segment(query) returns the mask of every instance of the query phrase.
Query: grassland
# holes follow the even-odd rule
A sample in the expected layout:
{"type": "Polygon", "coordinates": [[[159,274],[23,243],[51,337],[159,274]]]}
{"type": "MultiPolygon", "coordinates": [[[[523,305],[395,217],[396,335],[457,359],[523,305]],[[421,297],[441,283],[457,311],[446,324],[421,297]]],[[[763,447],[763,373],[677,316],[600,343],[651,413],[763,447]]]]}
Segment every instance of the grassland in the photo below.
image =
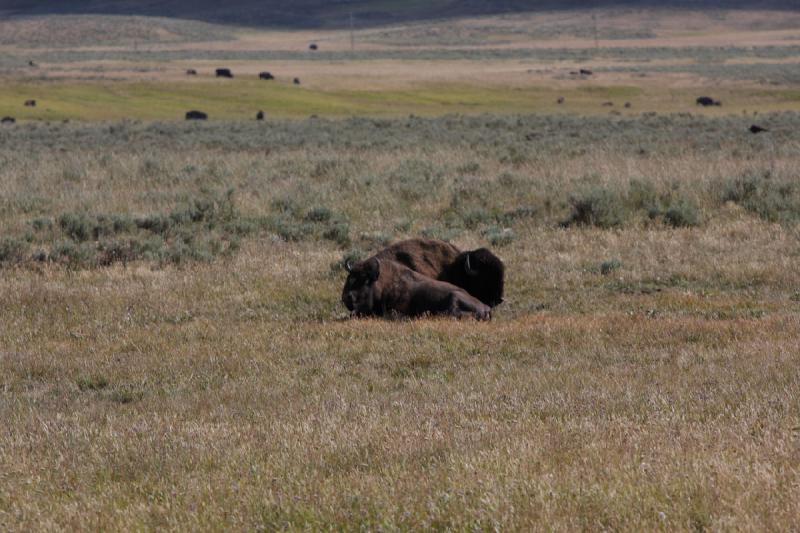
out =
{"type": "Polygon", "coordinates": [[[0,46],[23,46],[31,48],[48,48],[56,45],[61,48],[96,46],[100,44],[104,46],[124,46],[135,47],[139,44],[221,41],[233,38],[233,31],[223,26],[158,17],[144,17],[85,15],[83,16],[40,16],[0,21],[0,46]]]}
{"type": "Polygon", "coordinates": [[[798,114],[784,113],[760,117],[773,129],[768,135],[751,136],[748,117],[647,116],[623,118],[504,116],[206,123],[23,124],[0,130],[0,227],[2,231],[0,355],[0,521],[5,529],[526,529],[791,529],[798,515],[800,270],[797,263],[800,211],[798,114]],[[489,245],[508,263],[507,299],[490,324],[436,319],[409,321],[347,320],[339,299],[344,255],[362,255],[390,240],[418,234],[444,236],[465,247],[489,245]],[[582,220],[575,214],[587,201],[594,214],[582,220]]]}
{"type": "MultiPolygon", "coordinates": [[[[642,86],[629,79],[619,84],[574,84],[568,82],[562,86],[499,86],[458,81],[440,81],[418,82],[409,87],[385,87],[358,89],[350,87],[331,87],[317,79],[307,77],[304,86],[291,85],[291,78],[275,82],[259,81],[252,79],[228,81],[208,79],[197,81],[29,81],[5,84],[0,89],[0,115],[25,120],[59,120],[100,121],[129,119],[152,120],[180,120],[188,109],[200,109],[208,113],[211,119],[228,120],[253,119],[257,110],[263,110],[272,118],[306,118],[313,115],[335,118],[358,116],[393,117],[410,115],[433,116],[445,114],[530,113],[598,115],[612,112],[633,115],[650,112],[665,113],[680,112],[714,115],[759,111],[800,110],[800,98],[797,91],[778,86],[714,88],[660,87],[655,84],[642,86]],[[708,93],[723,100],[724,108],[699,109],[695,102],[696,95],[708,93]],[[30,98],[37,99],[37,108],[27,108],[22,104],[30,98]],[[556,104],[559,97],[565,98],[566,105],[556,104]],[[603,106],[610,101],[614,107],[603,106]]],[[[787,66],[779,64],[772,72],[785,76],[787,66]]]]}
{"type": "Polygon", "coordinates": [[[0,113],[24,120],[175,120],[192,107],[207,111],[213,119],[251,119],[259,108],[278,118],[427,115],[492,113],[605,114],[628,102],[633,106],[624,113],[697,111],[693,103],[697,96],[710,93],[724,102],[725,108],[704,111],[713,114],[797,110],[798,58],[800,16],[783,11],[683,11],[618,9],[601,11],[548,11],[516,15],[450,19],[381,27],[357,26],[352,47],[349,31],[323,29],[288,31],[223,26],[162,18],[87,16],[18,18],[3,22],[0,46],[0,113]],[[234,69],[235,80],[214,80],[210,74],[220,65],[234,69]],[[278,77],[278,83],[257,82],[257,73],[266,69],[278,77]],[[588,77],[571,74],[581,68],[591,68],[596,74],[588,77]],[[35,109],[21,107],[31,97],[42,103],[35,109]],[[201,72],[197,79],[185,76],[188,67],[201,72]],[[302,80],[300,88],[288,85],[295,76],[302,80]],[[308,50],[311,41],[321,46],[315,53],[308,50]],[[616,106],[611,110],[601,105],[609,100],[616,106]],[[567,105],[556,105],[558,97],[565,97],[567,105]]]}
{"type": "Polygon", "coordinates": [[[20,120],[0,127],[0,442],[0,531],[122,530],[630,530],[793,530],[800,515],[800,91],[794,69],[800,40],[793,12],[600,11],[598,47],[585,30],[595,11],[556,12],[357,29],[357,50],[339,30],[267,31],[125,17],[115,37],[94,45],[88,35],[108,35],[108,17],[4,22],[18,39],[0,45],[0,113],[20,120]],[[345,259],[363,257],[393,240],[421,235],[447,239],[464,248],[490,246],[507,264],[506,299],[488,323],[442,319],[352,321],[339,301],[345,259]],[[210,122],[180,120],[189,107],[209,111],[210,122]],[[704,109],[694,105],[699,93],[722,99],[723,106],[704,109]],[[217,65],[234,68],[233,81],[209,77],[217,65]],[[261,69],[278,75],[274,83],[254,80],[261,69]],[[583,65],[596,71],[592,78],[569,74],[583,65]],[[267,111],[268,121],[253,121],[256,109],[267,111]],[[751,135],[753,122],[770,131],[751,135]]]}

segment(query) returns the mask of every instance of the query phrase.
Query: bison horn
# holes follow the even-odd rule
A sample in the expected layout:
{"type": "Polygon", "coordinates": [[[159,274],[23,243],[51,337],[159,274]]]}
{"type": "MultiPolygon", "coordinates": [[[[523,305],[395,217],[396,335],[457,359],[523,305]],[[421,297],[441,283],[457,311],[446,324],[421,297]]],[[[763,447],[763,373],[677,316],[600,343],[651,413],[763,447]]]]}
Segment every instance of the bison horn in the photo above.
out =
{"type": "Polygon", "coordinates": [[[351,260],[350,262],[349,260],[345,262],[345,268],[347,272],[351,272],[352,268],[351,260]]]}
{"type": "Polygon", "coordinates": [[[468,275],[477,275],[478,271],[472,268],[471,269],[470,260],[470,255],[468,252],[466,256],[465,269],[468,275]]]}

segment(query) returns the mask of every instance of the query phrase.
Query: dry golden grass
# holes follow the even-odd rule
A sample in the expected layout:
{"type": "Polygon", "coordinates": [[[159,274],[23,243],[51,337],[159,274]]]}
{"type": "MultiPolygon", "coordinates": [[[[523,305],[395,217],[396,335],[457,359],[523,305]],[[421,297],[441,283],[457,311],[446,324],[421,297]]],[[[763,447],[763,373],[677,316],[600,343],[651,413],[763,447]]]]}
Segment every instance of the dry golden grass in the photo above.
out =
{"type": "MultiPolygon", "coordinates": [[[[797,226],[767,223],[735,204],[715,205],[706,192],[716,178],[769,170],[773,180],[791,179],[798,164],[795,136],[719,137],[728,123],[695,120],[700,133],[680,137],[678,118],[663,121],[660,143],[643,128],[641,153],[625,145],[623,130],[610,120],[606,136],[570,136],[570,123],[561,124],[563,144],[537,140],[520,159],[508,158],[505,145],[478,148],[458,141],[463,123],[441,118],[441,134],[414,148],[393,146],[415,132],[403,122],[376,122],[383,128],[371,146],[355,135],[373,123],[338,124],[339,142],[324,148],[291,144],[297,123],[274,124],[251,145],[243,124],[221,124],[174,136],[169,125],[26,126],[0,154],[0,226],[7,235],[24,235],[32,218],[84,210],[94,213],[163,213],[206,189],[236,187],[238,207],[247,214],[265,215],[275,199],[293,198],[306,208],[322,204],[347,215],[359,246],[362,233],[414,234],[440,219],[454,193],[493,184],[497,194],[487,203],[509,208],[579,189],[590,171],[612,188],[643,178],[659,191],[677,190],[698,202],[706,217],[699,227],[676,229],[634,221],[616,230],[556,227],[566,208],[514,225],[515,240],[496,250],[508,266],[507,300],[489,323],[435,319],[408,321],[348,320],[338,299],[344,273],[330,268],[344,250],[322,239],[288,243],[268,234],[245,239],[237,255],[176,267],[146,261],[89,270],[32,262],[0,269],[0,530],[349,530],[372,529],[638,530],[791,530],[800,515],[800,275],[797,226]],[[409,201],[392,190],[410,160],[443,180],[430,188],[442,196],[409,201]],[[597,265],[614,257],[619,265],[604,275],[597,265]],[[126,142],[99,141],[94,135],[123,135],[126,142]],[[407,230],[394,230],[404,216],[413,218],[407,230]]],[[[463,246],[487,245],[479,229],[467,229],[455,241],[463,246]]]]}
{"type": "MultiPolygon", "coordinates": [[[[798,117],[763,111],[798,109],[796,83],[766,87],[748,73],[727,83],[686,72],[662,72],[643,78],[615,67],[670,67],[696,61],[691,57],[596,57],[592,67],[613,69],[587,81],[568,78],[583,59],[275,60],[236,59],[236,53],[305,51],[309,41],[341,54],[349,48],[348,32],[235,32],[235,40],[185,43],[183,29],[171,25],[140,48],[150,60],[83,59],[82,52],[127,51],[129,42],[79,48],[84,37],[65,26],[70,41],[34,49],[15,43],[0,45],[0,61],[13,59],[0,88],[0,113],[33,119],[174,118],[190,106],[213,106],[214,118],[252,118],[256,104],[273,116],[546,111],[557,116],[277,122],[18,124],[0,130],[0,530],[460,530],[794,530],[800,517],[800,219],[798,117]],[[444,233],[462,247],[490,246],[494,224],[514,231],[494,249],[507,264],[506,300],[489,323],[443,319],[350,321],[338,300],[345,273],[335,265],[351,247],[369,253],[385,238],[444,233]],[[232,188],[238,224],[253,223],[232,251],[192,260],[191,244],[224,229],[186,224],[164,234],[164,242],[187,239],[177,261],[140,259],[101,267],[89,260],[68,265],[45,260],[68,238],[59,221],[63,215],[138,217],[172,214],[199,198],[220,198],[232,188]],[[628,195],[636,182],[658,202],[687,201],[700,216],[690,227],[673,228],[641,207],[616,228],[558,227],[570,212],[571,198],[594,188],[628,195]],[[187,65],[208,72],[222,63],[247,76],[262,70],[303,78],[302,99],[284,85],[262,96],[254,84],[184,79],[187,65]],[[314,208],[328,209],[347,224],[340,243],[315,228],[287,243],[314,208]],[[740,178],[764,190],[762,196],[725,202],[723,191],[740,178]],[[713,90],[725,106],[702,111],[692,104],[698,92],[713,90]],[[620,117],[597,118],[604,100],[635,104],[620,117]],[[39,108],[19,111],[20,99],[32,90],[43,90],[39,108]],[[15,65],[34,53],[54,54],[35,69],[15,65]],[[639,116],[643,111],[689,111],[711,116],[639,116]],[[160,61],[158,53],[189,53],[187,61],[160,61]],[[755,120],[772,129],[754,137],[746,129],[755,120]],[[230,61],[209,60],[208,52],[233,54],[230,61]]],[[[358,30],[360,50],[593,48],[585,29],[592,12],[463,20],[447,23],[358,30]]],[[[713,14],[613,11],[598,20],[603,47],[797,45],[797,15],[756,12],[713,14]],[[653,37],[626,35],[635,26],[653,37]]],[[[39,47],[48,37],[46,20],[8,27],[39,47]]],[[[794,63],[793,57],[747,57],[727,58],[735,66],[794,63]]],[[[124,39],[146,39],[152,30],[137,19],[124,39]]],[[[153,236],[143,231],[101,238],[141,240],[153,236]]]]}
{"type": "MultiPolygon", "coordinates": [[[[230,262],[182,270],[135,268],[72,273],[56,270],[6,272],[0,288],[3,299],[0,412],[7,428],[0,436],[0,521],[12,529],[177,529],[466,528],[783,529],[793,526],[800,511],[797,470],[799,439],[797,305],[772,288],[738,295],[670,288],[653,297],[612,294],[551,311],[506,315],[502,309],[491,324],[437,320],[403,322],[302,319],[312,297],[332,306],[341,282],[324,274],[335,253],[313,246],[259,243],[230,262]],[[768,310],[761,319],[741,317],[748,305],[768,310]],[[716,317],[711,311],[727,310],[731,318],[716,317]]],[[[524,285],[536,279],[568,300],[591,299],[592,274],[560,273],[563,264],[579,264],[598,236],[585,232],[537,231],[503,255],[509,264],[509,302],[519,305],[524,285]],[[536,243],[536,262],[529,262],[529,243],[536,243]]],[[[704,254],[703,263],[728,261],[727,255],[684,244],[685,255],[704,254]]],[[[664,241],[657,235],[618,235],[618,247],[637,248],[638,239],[664,241]]],[[[704,230],[693,239],[726,241],[726,228],[704,230]]],[[[764,235],[751,225],[747,247],[764,235]]],[[[545,301],[560,302],[558,294],[547,294],[545,301]]]]}

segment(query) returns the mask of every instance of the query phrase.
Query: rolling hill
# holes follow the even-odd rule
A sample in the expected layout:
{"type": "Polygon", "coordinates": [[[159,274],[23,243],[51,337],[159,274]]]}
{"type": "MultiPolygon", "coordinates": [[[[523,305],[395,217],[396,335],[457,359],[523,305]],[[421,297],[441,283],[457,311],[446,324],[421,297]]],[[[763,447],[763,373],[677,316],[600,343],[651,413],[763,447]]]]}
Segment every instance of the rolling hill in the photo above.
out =
{"type": "Polygon", "coordinates": [[[666,0],[662,2],[651,0],[532,0],[524,1],[502,0],[236,0],[222,4],[213,0],[169,0],[161,2],[144,2],[129,0],[89,0],[78,2],[51,0],[0,0],[0,17],[8,18],[58,14],[142,15],[199,20],[209,22],[254,26],[298,28],[303,27],[341,27],[349,24],[351,12],[360,27],[419,20],[544,10],[615,7],[667,7],[701,9],[798,9],[797,0],[666,0]]]}

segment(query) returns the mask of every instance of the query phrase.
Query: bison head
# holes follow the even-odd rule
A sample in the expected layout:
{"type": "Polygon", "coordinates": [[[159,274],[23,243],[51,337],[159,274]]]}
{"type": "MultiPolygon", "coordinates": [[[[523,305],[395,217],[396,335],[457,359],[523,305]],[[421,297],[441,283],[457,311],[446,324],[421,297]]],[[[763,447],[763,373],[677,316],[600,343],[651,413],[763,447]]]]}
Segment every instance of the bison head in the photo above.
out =
{"type": "Polygon", "coordinates": [[[346,264],[348,274],[342,294],[342,301],[347,308],[352,314],[359,315],[370,315],[374,314],[375,299],[375,282],[378,280],[380,272],[380,263],[378,259],[373,257],[367,260],[355,263],[354,265],[346,264]]]}
{"type": "Polygon", "coordinates": [[[493,307],[503,302],[504,278],[504,265],[501,260],[486,248],[481,248],[473,251],[462,252],[456,259],[451,270],[452,282],[462,288],[485,304],[493,307]]]}

